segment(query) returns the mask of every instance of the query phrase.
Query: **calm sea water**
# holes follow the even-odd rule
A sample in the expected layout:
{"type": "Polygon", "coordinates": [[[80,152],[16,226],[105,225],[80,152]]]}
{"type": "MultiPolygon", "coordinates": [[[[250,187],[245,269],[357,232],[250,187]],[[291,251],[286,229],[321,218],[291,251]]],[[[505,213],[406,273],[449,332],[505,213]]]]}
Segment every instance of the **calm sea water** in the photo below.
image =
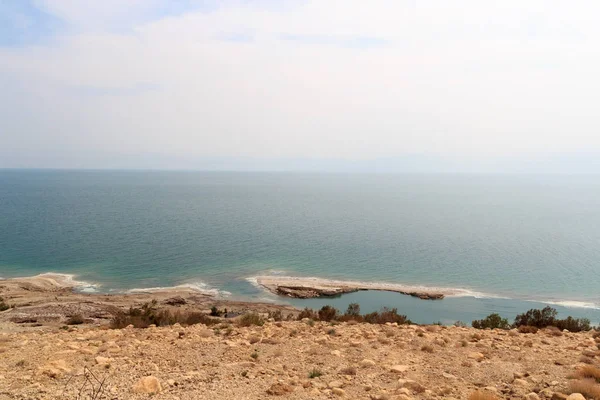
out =
{"type": "Polygon", "coordinates": [[[265,274],[275,274],[390,282],[471,289],[476,297],[448,298],[439,302],[427,302],[392,293],[362,292],[327,300],[289,300],[292,304],[316,306],[330,302],[343,309],[351,301],[359,301],[365,311],[387,306],[397,307],[419,322],[470,320],[496,311],[512,319],[515,314],[548,302],[556,303],[561,315],[587,316],[594,322],[600,321],[600,176],[404,175],[365,175],[276,173],[0,170],[0,277],[26,276],[51,271],[78,275],[77,279],[98,285],[93,290],[106,292],[187,284],[214,290],[228,297],[283,301],[253,286],[250,277],[265,274]]]}

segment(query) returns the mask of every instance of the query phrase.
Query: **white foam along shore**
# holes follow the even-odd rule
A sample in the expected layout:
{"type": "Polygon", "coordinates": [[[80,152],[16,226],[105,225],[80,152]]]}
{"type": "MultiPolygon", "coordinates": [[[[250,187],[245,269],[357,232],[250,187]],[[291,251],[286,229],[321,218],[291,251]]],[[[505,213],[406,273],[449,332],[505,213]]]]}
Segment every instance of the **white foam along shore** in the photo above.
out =
{"type": "Polygon", "coordinates": [[[217,297],[227,297],[231,295],[231,293],[226,291],[221,291],[221,290],[209,287],[208,285],[202,282],[195,282],[193,283],[186,283],[174,286],[166,287],[135,288],[127,290],[126,293],[149,293],[172,292],[176,292],[197,293],[217,297]]]}
{"type": "Polygon", "coordinates": [[[364,290],[374,290],[395,292],[423,299],[434,300],[442,299],[447,296],[462,296],[473,295],[473,292],[469,292],[465,290],[446,288],[436,288],[398,284],[375,282],[364,282],[356,281],[334,280],[312,277],[270,276],[257,276],[250,279],[262,287],[275,294],[290,297],[303,298],[326,297],[364,290]]]}

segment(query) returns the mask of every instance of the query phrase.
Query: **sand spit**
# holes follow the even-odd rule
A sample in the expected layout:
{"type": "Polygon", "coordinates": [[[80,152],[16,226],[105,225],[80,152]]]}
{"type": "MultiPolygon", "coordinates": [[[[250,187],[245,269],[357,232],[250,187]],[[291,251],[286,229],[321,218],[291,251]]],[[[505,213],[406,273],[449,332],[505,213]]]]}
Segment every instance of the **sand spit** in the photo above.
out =
{"type": "Polygon", "coordinates": [[[439,300],[448,295],[458,295],[462,294],[460,290],[456,289],[445,289],[429,288],[396,284],[333,280],[319,278],[309,277],[269,276],[260,276],[256,278],[257,284],[265,288],[276,295],[298,298],[330,297],[362,290],[372,290],[396,292],[426,300],[439,300]]]}

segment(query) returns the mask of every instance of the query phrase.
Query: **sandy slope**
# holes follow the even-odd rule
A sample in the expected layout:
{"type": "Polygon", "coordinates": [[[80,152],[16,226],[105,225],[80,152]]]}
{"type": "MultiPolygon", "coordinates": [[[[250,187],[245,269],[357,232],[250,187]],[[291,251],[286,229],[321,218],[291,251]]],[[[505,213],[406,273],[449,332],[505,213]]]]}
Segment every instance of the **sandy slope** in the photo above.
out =
{"type": "Polygon", "coordinates": [[[0,399],[75,399],[80,388],[85,382],[84,374],[87,368],[101,381],[105,379],[105,399],[141,399],[149,396],[138,391],[160,389],[154,398],[167,399],[265,399],[280,395],[292,399],[323,399],[340,397],[355,399],[465,399],[476,387],[497,393],[500,398],[520,399],[535,391],[540,398],[547,398],[567,388],[568,376],[579,366],[582,354],[597,351],[590,333],[578,334],[566,333],[558,337],[541,332],[534,334],[500,331],[476,331],[470,328],[456,328],[355,324],[340,324],[296,322],[268,322],[262,327],[210,327],[203,326],[114,330],[86,328],[69,331],[52,330],[44,332],[30,330],[0,335],[0,399]],[[317,369],[322,375],[313,379],[308,374],[317,369]],[[139,380],[149,376],[144,385],[139,380]]]}

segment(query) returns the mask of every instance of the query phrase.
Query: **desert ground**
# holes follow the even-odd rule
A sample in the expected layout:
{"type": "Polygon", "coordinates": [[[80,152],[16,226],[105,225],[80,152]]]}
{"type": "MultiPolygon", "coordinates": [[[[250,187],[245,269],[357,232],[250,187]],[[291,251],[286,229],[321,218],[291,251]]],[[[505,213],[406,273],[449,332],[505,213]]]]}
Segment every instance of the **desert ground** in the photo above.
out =
{"type": "Polygon", "coordinates": [[[455,327],[313,321],[306,318],[299,321],[275,321],[268,313],[297,314],[299,310],[271,305],[220,301],[188,291],[111,296],[79,294],[51,282],[0,280],[0,296],[17,307],[0,312],[0,399],[216,399],[383,399],[395,400],[418,399],[600,399],[599,340],[596,331],[573,333],[544,328],[536,333],[521,333],[517,330],[480,330],[464,327],[455,327]],[[199,323],[189,326],[176,325],[160,327],[110,329],[111,315],[134,305],[138,306],[155,298],[157,307],[178,311],[200,310],[207,313],[212,305],[228,309],[233,318],[214,318],[210,324],[199,323]],[[238,314],[253,312],[259,325],[241,323],[238,314]],[[84,318],[83,324],[65,325],[74,313],[84,318]]]}

